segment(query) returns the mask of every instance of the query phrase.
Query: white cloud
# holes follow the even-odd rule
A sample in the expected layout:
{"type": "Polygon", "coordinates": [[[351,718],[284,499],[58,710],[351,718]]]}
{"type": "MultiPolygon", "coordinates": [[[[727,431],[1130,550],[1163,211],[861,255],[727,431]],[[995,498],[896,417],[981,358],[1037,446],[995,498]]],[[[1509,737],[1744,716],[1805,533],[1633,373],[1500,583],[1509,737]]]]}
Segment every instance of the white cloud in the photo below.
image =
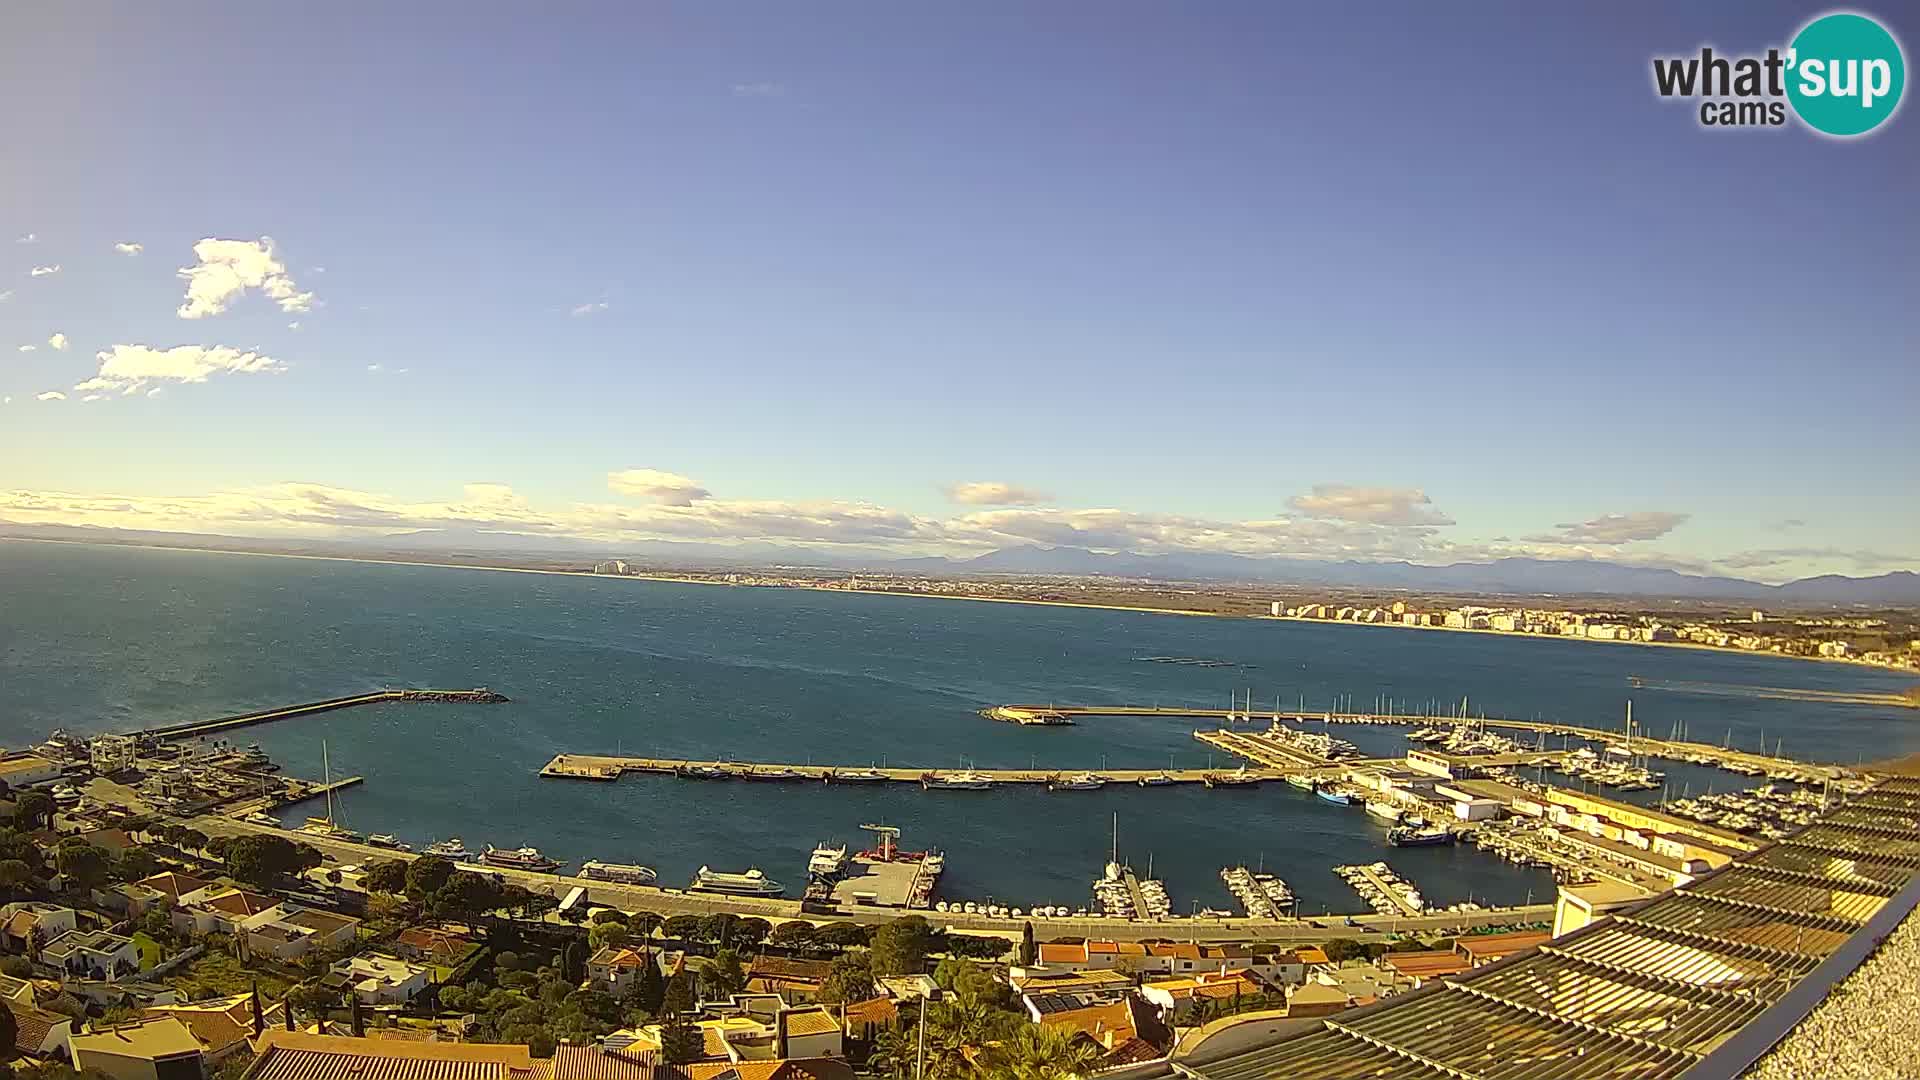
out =
{"type": "Polygon", "coordinates": [[[60,332],[56,332],[49,337],[47,342],[49,346],[58,351],[66,351],[69,347],[69,340],[65,334],[60,332]]]}
{"type": "Polygon", "coordinates": [[[945,489],[945,493],[951,501],[964,504],[1010,506],[1038,505],[1052,501],[1052,495],[1002,482],[977,481],[957,483],[945,489]]]}
{"type": "Polygon", "coordinates": [[[288,322],[287,326],[290,331],[298,331],[301,327],[301,322],[297,320],[288,322]]]}
{"type": "Polygon", "coordinates": [[[602,300],[579,304],[569,310],[572,317],[583,317],[607,310],[609,306],[607,301],[602,300]]]}
{"type": "Polygon", "coordinates": [[[377,363],[366,365],[366,370],[371,373],[381,373],[384,369],[384,365],[377,363]]]}
{"type": "Polygon", "coordinates": [[[0,405],[10,405],[13,400],[12,396],[8,396],[0,397],[0,405]]]}
{"type": "Polygon", "coordinates": [[[24,344],[17,347],[17,351],[23,353],[30,353],[37,350],[37,345],[31,344],[24,344]]]}
{"type": "Polygon", "coordinates": [[[710,492],[688,477],[665,471],[643,468],[633,468],[608,473],[607,480],[609,489],[620,494],[650,499],[667,506],[687,506],[696,501],[710,499],[710,492]]]}
{"type": "Polygon", "coordinates": [[[91,393],[84,396],[80,399],[83,403],[94,402],[104,399],[104,395],[97,393],[91,393]]]}
{"type": "Polygon", "coordinates": [[[1310,495],[1293,496],[1288,505],[1295,511],[1313,517],[1390,526],[1442,526],[1455,524],[1453,519],[1433,508],[1432,501],[1422,490],[1415,488],[1387,488],[1340,485],[1315,485],[1310,495]]]}
{"type": "Polygon", "coordinates": [[[1559,533],[1526,538],[1541,543],[1589,543],[1613,545],[1656,539],[1664,536],[1689,519],[1690,514],[1653,511],[1607,514],[1584,522],[1556,524],[1559,533]]]}
{"type": "Polygon", "coordinates": [[[30,276],[35,278],[57,274],[61,271],[62,267],[58,264],[53,264],[49,265],[38,265],[33,267],[30,271],[30,276]]]}
{"type": "Polygon", "coordinates": [[[11,299],[13,295],[13,290],[0,291],[0,302],[4,302],[11,299]]]}
{"type": "Polygon", "coordinates": [[[785,84],[771,81],[756,81],[731,84],[731,92],[734,97],[749,98],[768,98],[785,96],[789,90],[785,84]]]}
{"type": "Polygon", "coordinates": [[[136,242],[116,242],[113,249],[118,253],[131,256],[140,254],[144,249],[143,244],[136,242]]]}
{"type": "Polygon", "coordinates": [[[40,401],[62,401],[66,400],[66,395],[60,391],[50,390],[36,395],[36,399],[40,401]]]}
{"type": "Polygon", "coordinates": [[[286,365],[273,358],[224,346],[208,347],[187,344],[164,350],[136,344],[117,345],[96,355],[101,364],[97,375],[76,385],[75,390],[116,392],[130,394],[146,389],[153,382],[200,383],[217,374],[272,374],[284,371],[286,365]]]}
{"type": "Polygon", "coordinates": [[[165,392],[165,388],[156,386],[146,392],[145,396],[149,398],[156,398],[164,396],[165,392]]]}
{"type": "Polygon", "coordinates": [[[179,276],[187,282],[186,302],[177,309],[179,317],[187,319],[204,318],[224,312],[248,289],[257,289],[276,301],[283,312],[302,313],[311,310],[315,298],[313,292],[301,292],[286,272],[285,266],[276,256],[271,238],[263,237],[259,242],[206,238],[193,245],[197,265],[180,269],[179,276]]]}
{"type": "Polygon", "coordinates": [[[18,237],[15,242],[19,244],[31,244],[36,242],[38,238],[36,233],[30,232],[18,237]]]}

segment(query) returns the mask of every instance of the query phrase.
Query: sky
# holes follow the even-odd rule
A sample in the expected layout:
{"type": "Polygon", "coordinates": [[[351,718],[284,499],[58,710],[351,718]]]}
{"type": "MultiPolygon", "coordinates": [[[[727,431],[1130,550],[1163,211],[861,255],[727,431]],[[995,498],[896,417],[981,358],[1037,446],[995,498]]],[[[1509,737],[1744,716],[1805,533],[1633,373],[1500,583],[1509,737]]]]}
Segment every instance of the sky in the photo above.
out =
{"type": "MultiPolygon", "coordinates": [[[[1651,57],[1779,46],[1823,7],[1758,5],[1288,5],[1223,3],[556,5],[7,5],[0,30],[0,520],[268,536],[372,536],[417,529],[508,531],[619,543],[652,538],[963,554],[1026,543],[1445,563],[1510,555],[1605,559],[1770,580],[1920,567],[1919,119],[1909,105],[1871,137],[1833,141],[1800,127],[1714,132],[1651,88],[1651,57]]],[[[1909,11],[1864,9],[1911,43],[1909,11]]]]}

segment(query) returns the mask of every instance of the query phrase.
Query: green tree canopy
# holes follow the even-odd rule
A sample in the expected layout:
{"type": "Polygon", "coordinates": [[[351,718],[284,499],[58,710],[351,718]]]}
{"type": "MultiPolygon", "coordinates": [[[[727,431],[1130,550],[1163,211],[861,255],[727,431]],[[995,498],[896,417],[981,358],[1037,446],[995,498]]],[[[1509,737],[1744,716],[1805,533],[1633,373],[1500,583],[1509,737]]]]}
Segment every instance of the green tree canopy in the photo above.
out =
{"type": "Polygon", "coordinates": [[[830,1004],[855,1003],[872,999],[877,993],[868,956],[863,953],[850,953],[835,958],[823,982],[819,1001],[830,1004]]]}
{"type": "Polygon", "coordinates": [[[110,866],[108,858],[102,850],[77,837],[69,837],[55,848],[55,863],[62,879],[69,888],[86,891],[106,881],[110,866]]]}
{"type": "Polygon", "coordinates": [[[675,1011],[663,1018],[660,1034],[661,1055],[665,1062],[672,1065],[688,1064],[699,1060],[705,1053],[704,1035],[687,1014],[675,1011]]]}
{"type": "Polygon", "coordinates": [[[442,857],[429,855],[418,858],[408,864],[405,873],[405,893],[414,900],[425,901],[446,884],[455,872],[455,866],[451,861],[442,857]]]}
{"type": "Polygon", "coordinates": [[[15,797],[15,827],[21,830],[29,831],[50,827],[56,807],[51,795],[37,790],[26,790],[15,797]]]}
{"type": "Polygon", "coordinates": [[[692,975],[684,969],[667,982],[663,997],[662,1010],[675,1014],[690,1012],[694,1007],[696,994],[692,975]]]}
{"type": "Polygon", "coordinates": [[[872,967],[876,978],[917,974],[924,969],[927,954],[931,951],[935,938],[933,929],[923,916],[909,915],[888,922],[875,930],[871,945],[872,967]]]}
{"type": "Polygon", "coordinates": [[[705,966],[700,977],[704,996],[710,1000],[723,999],[743,990],[747,980],[738,954],[730,948],[720,948],[705,966]]]}
{"type": "Polygon", "coordinates": [[[363,882],[369,891],[397,896],[405,894],[408,882],[408,863],[396,859],[379,862],[366,870],[363,882]]]}
{"type": "Polygon", "coordinates": [[[229,873],[238,880],[261,887],[269,886],[282,877],[298,869],[299,863],[294,845],[285,838],[267,834],[248,834],[232,838],[225,847],[225,859],[229,873]]]}

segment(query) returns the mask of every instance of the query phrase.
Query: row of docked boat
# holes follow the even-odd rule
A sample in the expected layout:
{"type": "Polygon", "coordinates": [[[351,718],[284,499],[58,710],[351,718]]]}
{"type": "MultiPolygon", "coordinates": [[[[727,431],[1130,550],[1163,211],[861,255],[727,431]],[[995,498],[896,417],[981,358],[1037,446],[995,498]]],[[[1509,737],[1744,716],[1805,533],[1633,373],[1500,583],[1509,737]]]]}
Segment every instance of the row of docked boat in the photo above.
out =
{"type": "Polygon", "coordinates": [[[1255,737],[1318,758],[1331,761],[1364,757],[1362,751],[1352,742],[1335,737],[1328,733],[1301,730],[1289,727],[1276,719],[1264,734],[1255,737]]]}
{"type": "Polygon", "coordinates": [[[1405,915],[1409,910],[1418,912],[1427,910],[1427,905],[1418,888],[1398,875],[1382,860],[1363,867],[1355,865],[1337,866],[1333,869],[1380,915],[1405,915]]]}
{"type": "Polygon", "coordinates": [[[1273,919],[1292,914],[1297,906],[1297,899],[1286,882],[1275,875],[1262,871],[1251,871],[1244,866],[1221,868],[1220,876],[1228,891],[1234,895],[1250,917],[1257,919],[1273,919]]]}
{"type": "Polygon", "coordinates": [[[1628,761],[1600,758],[1593,755],[1591,751],[1581,750],[1567,757],[1559,766],[1559,772],[1618,790],[1650,790],[1658,787],[1665,774],[1632,764],[1628,761]]]}
{"type": "Polygon", "coordinates": [[[1777,839],[1785,836],[1796,827],[1811,824],[1821,811],[1824,800],[1819,792],[1799,787],[1783,793],[1771,784],[1755,789],[1682,798],[1664,804],[1667,812],[1715,826],[1777,839]]]}
{"type": "Polygon", "coordinates": [[[818,773],[811,773],[786,766],[767,766],[703,764],[686,764],[674,767],[674,774],[684,779],[717,780],[740,780],[770,782],[798,782],[818,779],[828,783],[872,783],[889,781],[889,774],[877,768],[828,769],[818,773]]]}
{"type": "Polygon", "coordinates": [[[442,857],[457,863],[531,872],[551,873],[559,870],[565,864],[544,855],[536,848],[530,846],[513,849],[496,848],[490,845],[478,852],[469,851],[459,837],[450,838],[430,844],[421,851],[423,855],[442,857]]]}

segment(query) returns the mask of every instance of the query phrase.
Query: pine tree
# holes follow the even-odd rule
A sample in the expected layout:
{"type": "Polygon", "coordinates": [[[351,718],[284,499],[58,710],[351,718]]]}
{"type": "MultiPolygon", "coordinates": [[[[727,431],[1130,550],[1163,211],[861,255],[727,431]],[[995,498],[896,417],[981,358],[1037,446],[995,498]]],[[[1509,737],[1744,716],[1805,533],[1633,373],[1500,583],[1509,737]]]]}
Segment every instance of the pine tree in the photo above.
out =
{"type": "Polygon", "coordinates": [[[1019,953],[1019,961],[1022,967],[1032,966],[1037,958],[1037,948],[1033,924],[1029,921],[1024,923],[1021,943],[1019,953]]]}
{"type": "Polygon", "coordinates": [[[661,1054],[666,1063],[673,1065],[687,1064],[698,1060],[704,1056],[704,1034],[687,1013],[675,1011],[664,1017],[660,1031],[661,1054]]]}
{"type": "Polygon", "coordinates": [[[644,953],[645,961],[638,976],[635,991],[636,1005],[650,1015],[658,1014],[665,1000],[666,982],[657,962],[649,953],[644,953]]]}
{"type": "Polygon", "coordinates": [[[690,1012],[695,1006],[695,988],[691,974],[684,969],[667,982],[663,997],[662,1008],[668,1012],[676,1014],[690,1012]]]}

